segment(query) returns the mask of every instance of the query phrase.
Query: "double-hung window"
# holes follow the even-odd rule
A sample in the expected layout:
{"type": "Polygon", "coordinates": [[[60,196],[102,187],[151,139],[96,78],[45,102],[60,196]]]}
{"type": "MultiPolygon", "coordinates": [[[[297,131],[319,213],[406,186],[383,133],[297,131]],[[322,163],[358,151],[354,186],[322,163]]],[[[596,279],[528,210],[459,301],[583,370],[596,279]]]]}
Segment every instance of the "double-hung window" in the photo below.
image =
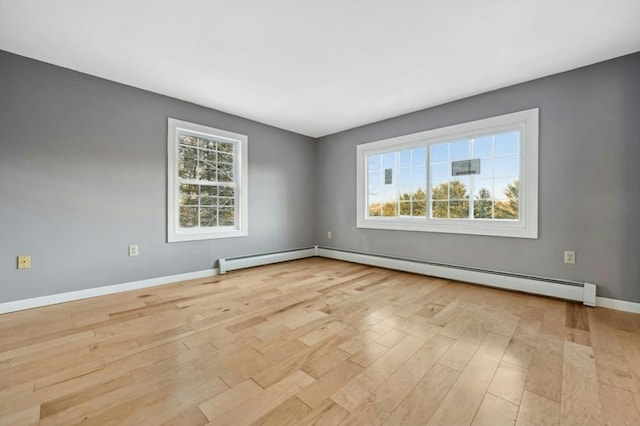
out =
{"type": "Polygon", "coordinates": [[[368,228],[488,235],[527,238],[537,238],[538,156],[538,108],[360,145],[357,148],[357,227],[368,228]]]}
{"type": "Polygon", "coordinates": [[[187,122],[168,118],[168,242],[247,236],[247,136],[187,122]]]}

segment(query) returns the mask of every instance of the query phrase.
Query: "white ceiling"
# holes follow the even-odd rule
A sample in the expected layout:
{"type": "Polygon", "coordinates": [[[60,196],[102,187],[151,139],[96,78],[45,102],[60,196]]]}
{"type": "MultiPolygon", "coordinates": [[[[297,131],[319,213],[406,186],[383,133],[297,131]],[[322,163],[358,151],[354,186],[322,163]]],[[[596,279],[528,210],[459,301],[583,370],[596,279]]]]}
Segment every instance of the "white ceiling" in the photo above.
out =
{"type": "Polygon", "coordinates": [[[566,1],[148,1],[0,1],[0,49],[191,102],[314,137],[318,137],[502,87],[624,55],[640,50],[640,0],[566,1]]]}

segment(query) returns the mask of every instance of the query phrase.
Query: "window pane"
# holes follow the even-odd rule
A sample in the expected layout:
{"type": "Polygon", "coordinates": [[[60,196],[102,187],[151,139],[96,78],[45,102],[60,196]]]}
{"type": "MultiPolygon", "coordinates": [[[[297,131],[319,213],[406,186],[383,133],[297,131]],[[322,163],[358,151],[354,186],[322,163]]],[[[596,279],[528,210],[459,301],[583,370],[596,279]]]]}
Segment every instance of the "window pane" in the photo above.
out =
{"type": "Polygon", "coordinates": [[[444,182],[442,183],[432,187],[432,199],[435,200],[448,200],[449,196],[449,182],[444,182]]]}
{"type": "Polygon", "coordinates": [[[449,191],[449,199],[454,200],[466,200],[469,196],[468,192],[469,184],[469,177],[459,178],[456,180],[450,182],[449,191]]]}
{"type": "Polygon", "coordinates": [[[370,186],[372,185],[376,187],[382,184],[382,172],[380,171],[373,171],[369,173],[368,178],[368,182],[370,186]]]}
{"type": "Polygon", "coordinates": [[[202,185],[200,188],[200,205],[216,205],[217,196],[217,187],[211,186],[202,185]]]}
{"type": "Polygon", "coordinates": [[[203,167],[211,166],[215,166],[217,162],[217,155],[216,151],[214,151],[202,149],[203,150],[198,150],[199,157],[201,162],[205,164],[202,164],[203,167]]]}
{"type": "Polygon", "coordinates": [[[487,157],[489,158],[481,158],[480,161],[480,174],[474,175],[475,178],[493,178],[493,163],[494,159],[491,157],[487,157]]]}
{"type": "Polygon", "coordinates": [[[425,217],[426,215],[426,202],[424,199],[421,201],[414,201],[412,204],[412,216],[420,216],[425,217]]]}
{"type": "Polygon", "coordinates": [[[465,160],[470,158],[470,140],[464,140],[450,143],[450,160],[453,161],[465,160]]]}
{"type": "Polygon", "coordinates": [[[519,218],[519,203],[517,199],[513,199],[505,201],[496,201],[494,208],[494,219],[507,219],[514,220],[519,218]]]}
{"type": "Polygon", "coordinates": [[[400,168],[399,171],[398,184],[410,184],[411,182],[411,168],[400,168]]]}
{"type": "Polygon", "coordinates": [[[419,147],[421,148],[416,148],[412,150],[412,165],[416,166],[417,165],[425,165],[426,163],[426,158],[427,148],[425,147],[419,147]]]}
{"type": "Polygon", "coordinates": [[[400,151],[399,156],[399,162],[400,167],[410,167],[411,165],[411,150],[407,150],[403,151],[400,151]]]}
{"type": "Polygon", "coordinates": [[[196,179],[197,161],[197,149],[185,147],[181,145],[178,150],[178,176],[183,179],[196,179]]]}
{"type": "Polygon", "coordinates": [[[383,154],[383,168],[386,169],[390,168],[394,168],[395,166],[396,153],[394,152],[392,153],[387,153],[383,154]]]}
{"type": "Polygon", "coordinates": [[[437,183],[443,182],[449,180],[451,176],[451,167],[449,163],[444,163],[442,164],[432,165],[430,169],[431,175],[431,183],[437,183]]]}
{"type": "Polygon", "coordinates": [[[382,206],[382,216],[387,217],[397,217],[398,213],[397,212],[397,203],[395,202],[385,202],[382,206]]]}
{"type": "Polygon", "coordinates": [[[197,178],[201,180],[210,181],[216,181],[216,171],[217,167],[216,156],[216,151],[198,150],[199,161],[197,178]]]}
{"type": "Polygon", "coordinates": [[[492,198],[491,193],[488,189],[477,186],[474,196],[473,209],[473,219],[493,219],[493,202],[492,198]]]}
{"type": "Polygon", "coordinates": [[[475,198],[474,203],[474,219],[492,219],[493,213],[493,202],[490,198],[490,193],[488,199],[483,197],[487,195],[486,192],[480,191],[481,196],[475,198]]]}
{"type": "Polygon", "coordinates": [[[200,137],[196,137],[197,142],[197,146],[200,148],[206,148],[208,140],[204,138],[200,137]]]}
{"type": "Polygon", "coordinates": [[[218,154],[218,161],[222,163],[229,163],[229,164],[233,163],[233,154],[223,153],[222,152],[218,154]]]}
{"type": "Polygon", "coordinates": [[[229,182],[233,181],[233,165],[229,164],[218,164],[218,181],[221,182],[229,182]]]}
{"type": "Polygon", "coordinates": [[[221,152],[228,153],[233,153],[233,143],[219,142],[217,144],[217,150],[221,152]]]}
{"type": "Polygon", "coordinates": [[[381,204],[379,203],[370,203],[369,206],[369,216],[380,216],[382,215],[381,204]]]}
{"type": "Polygon", "coordinates": [[[235,201],[234,198],[230,198],[222,197],[218,199],[218,202],[220,206],[234,206],[235,201]]]}
{"type": "Polygon", "coordinates": [[[469,218],[469,201],[450,201],[449,206],[449,218],[469,218]]]}
{"type": "Polygon", "coordinates": [[[218,188],[219,194],[220,196],[229,197],[234,197],[234,193],[235,191],[233,187],[223,186],[219,186],[218,188]]]}
{"type": "Polygon", "coordinates": [[[180,205],[193,205],[198,206],[198,185],[187,185],[181,184],[179,188],[180,194],[180,205]]]}
{"type": "Polygon", "coordinates": [[[517,180],[512,182],[507,182],[501,181],[500,186],[504,185],[505,187],[500,197],[494,196],[496,200],[494,204],[494,219],[519,219],[519,181],[517,180]]]}
{"type": "MultiPolygon", "coordinates": [[[[413,187],[409,184],[406,185],[402,185],[398,186],[398,193],[401,200],[410,200],[413,187]]],[[[389,197],[388,196],[388,201],[393,200],[396,198],[393,196],[389,197]]]]}
{"type": "Polygon", "coordinates": [[[448,218],[448,201],[434,201],[432,204],[432,213],[431,217],[434,218],[448,218]]]}
{"type": "Polygon", "coordinates": [[[414,187],[412,193],[412,198],[413,200],[422,201],[426,200],[426,194],[425,190],[420,187],[416,188],[417,187],[414,187]]]}
{"type": "Polygon", "coordinates": [[[492,191],[493,191],[493,179],[475,179],[474,184],[474,196],[477,200],[477,198],[487,199],[491,199],[493,195],[492,191]]]}
{"type": "Polygon", "coordinates": [[[200,210],[200,226],[205,227],[213,227],[217,226],[216,209],[215,207],[201,207],[200,210]]]}
{"type": "Polygon", "coordinates": [[[493,136],[485,136],[483,137],[475,138],[473,144],[473,158],[488,157],[492,156],[493,144],[493,136]]]}
{"type": "Polygon", "coordinates": [[[435,144],[430,147],[430,163],[432,164],[444,162],[449,162],[449,157],[448,144],[444,143],[442,144],[435,144]]]}
{"type": "Polygon", "coordinates": [[[234,208],[230,207],[225,207],[223,208],[219,208],[219,226],[233,226],[235,222],[234,213],[234,208]]]}
{"type": "Polygon", "coordinates": [[[381,169],[381,166],[382,156],[379,154],[375,155],[372,155],[368,156],[367,163],[368,172],[369,171],[376,171],[381,169]]]}
{"type": "Polygon", "coordinates": [[[511,178],[503,178],[499,179],[495,179],[494,185],[494,189],[493,198],[497,200],[505,200],[511,198],[518,198],[518,186],[517,179],[511,178]]]}
{"type": "Polygon", "coordinates": [[[179,134],[178,137],[179,144],[181,144],[196,147],[198,146],[197,137],[189,135],[183,134],[179,134]]]}
{"type": "Polygon", "coordinates": [[[217,144],[215,140],[209,139],[205,139],[202,145],[202,147],[207,149],[210,150],[215,150],[217,146],[217,144]]]}
{"type": "Polygon", "coordinates": [[[418,167],[414,167],[413,166],[411,183],[415,185],[419,185],[426,186],[426,166],[416,166],[418,167]]]}
{"type": "Polygon", "coordinates": [[[509,155],[511,156],[499,157],[495,158],[494,163],[495,177],[515,177],[519,176],[519,155],[509,155]]]}
{"type": "Polygon", "coordinates": [[[400,215],[405,216],[410,216],[411,214],[411,202],[409,201],[402,201],[399,203],[400,209],[400,215]]]}
{"type": "Polygon", "coordinates": [[[519,141],[520,131],[515,131],[506,133],[495,135],[495,139],[494,146],[495,151],[494,155],[515,154],[519,153],[519,141]]]}
{"type": "Polygon", "coordinates": [[[368,198],[368,203],[378,203],[382,201],[383,191],[383,185],[380,184],[381,174],[380,172],[373,172],[374,178],[369,181],[368,198]]]}
{"type": "Polygon", "coordinates": [[[180,213],[180,227],[189,228],[198,226],[198,207],[180,207],[179,211],[180,213]]]}

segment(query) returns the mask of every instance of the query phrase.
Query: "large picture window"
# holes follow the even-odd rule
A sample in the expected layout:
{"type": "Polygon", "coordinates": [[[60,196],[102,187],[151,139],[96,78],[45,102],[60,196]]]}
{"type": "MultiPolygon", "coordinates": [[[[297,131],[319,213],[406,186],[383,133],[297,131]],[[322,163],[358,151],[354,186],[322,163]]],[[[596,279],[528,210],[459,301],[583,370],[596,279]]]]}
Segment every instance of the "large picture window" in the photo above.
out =
{"type": "Polygon", "coordinates": [[[363,228],[394,229],[416,231],[461,233],[530,238],[537,238],[538,109],[525,111],[365,144],[358,146],[357,226],[363,228]]]}
{"type": "Polygon", "coordinates": [[[169,118],[168,125],[168,242],[243,236],[247,235],[246,203],[247,197],[247,136],[169,118]]]}

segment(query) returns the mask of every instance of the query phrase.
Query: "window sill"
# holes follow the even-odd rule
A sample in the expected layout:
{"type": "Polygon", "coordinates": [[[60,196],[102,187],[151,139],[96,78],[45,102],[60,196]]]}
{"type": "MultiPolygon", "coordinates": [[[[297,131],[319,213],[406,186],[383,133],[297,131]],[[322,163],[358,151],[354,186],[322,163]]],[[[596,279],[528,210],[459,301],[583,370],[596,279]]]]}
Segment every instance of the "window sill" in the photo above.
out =
{"type": "Polygon", "coordinates": [[[420,232],[452,233],[456,234],[479,235],[518,238],[538,239],[538,233],[537,228],[532,226],[527,227],[522,223],[518,221],[511,221],[504,223],[489,222],[480,224],[475,221],[471,221],[462,219],[456,220],[448,220],[443,223],[433,224],[425,223],[425,219],[421,218],[413,219],[414,218],[399,219],[394,217],[387,219],[366,219],[358,222],[356,227],[366,229],[377,229],[403,231],[420,232]]]}
{"type": "Polygon", "coordinates": [[[226,238],[245,237],[249,235],[246,231],[238,230],[229,231],[208,233],[184,233],[169,235],[167,242],[178,242],[193,241],[202,240],[219,239],[226,238]]]}

